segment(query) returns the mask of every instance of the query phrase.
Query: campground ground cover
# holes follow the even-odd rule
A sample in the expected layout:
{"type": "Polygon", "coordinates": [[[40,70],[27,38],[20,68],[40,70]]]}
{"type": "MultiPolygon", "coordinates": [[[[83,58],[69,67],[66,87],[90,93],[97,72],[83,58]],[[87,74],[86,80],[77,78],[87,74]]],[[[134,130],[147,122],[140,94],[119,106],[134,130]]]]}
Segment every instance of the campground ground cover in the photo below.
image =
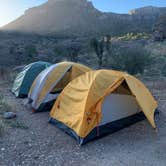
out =
{"type": "Polygon", "coordinates": [[[45,166],[63,165],[70,166],[76,165],[105,166],[116,165],[120,166],[133,165],[138,166],[142,165],[159,166],[165,166],[166,160],[166,94],[166,81],[156,79],[157,81],[148,80],[143,82],[149,87],[159,104],[159,108],[160,114],[156,116],[157,131],[153,130],[146,120],[133,125],[120,131],[89,143],[81,147],[77,143],[75,140],[53,125],[48,123],[49,113],[47,112],[33,114],[25,104],[27,100],[21,99],[17,99],[11,94],[9,84],[0,84],[0,92],[17,114],[17,122],[25,127],[7,125],[3,134],[0,138],[0,166],[19,166],[17,165],[25,166],[33,165],[40,166],[38,165],[45,166]]]}

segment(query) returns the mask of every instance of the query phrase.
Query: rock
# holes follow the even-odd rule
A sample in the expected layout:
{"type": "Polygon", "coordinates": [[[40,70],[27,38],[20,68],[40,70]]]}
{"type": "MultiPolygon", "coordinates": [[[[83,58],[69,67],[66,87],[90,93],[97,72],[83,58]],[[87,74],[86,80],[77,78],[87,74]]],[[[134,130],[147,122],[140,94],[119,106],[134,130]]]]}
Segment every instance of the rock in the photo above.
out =
{"type": "Polygon", "coordinates": [[[1,151],[5,151],[5,148],[1,148],[1,151]]]}
{"type": "Polygon", "coordinates": [[[11,119],[16,118],[16,113],[12,112],[6,112],[3,114],[3,118],[6,119],[11,119]]]}

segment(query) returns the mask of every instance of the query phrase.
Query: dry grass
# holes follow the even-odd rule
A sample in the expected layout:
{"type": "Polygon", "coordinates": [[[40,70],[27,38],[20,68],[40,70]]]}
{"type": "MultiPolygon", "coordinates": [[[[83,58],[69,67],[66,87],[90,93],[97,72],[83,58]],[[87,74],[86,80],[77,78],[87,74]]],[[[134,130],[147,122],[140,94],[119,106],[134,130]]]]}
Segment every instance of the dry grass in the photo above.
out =
{"type": "Polygon", "coordinates": [[[5,126],[14,128],[27,129],[28,129],[28,126],[24,123],[19,120],[15,119],[14,120],[12,119],[10,120],[6,120],[3,122],[5,125],[5,126]]]}
{"type": "Polygon", "coordinates": [[[0,119],[0,135],[1,137],[3,133],[5,128],[5,124],[4,124],[3,120],[0,119]]]}
{"type": "Polygon", "coordinates": [[[11,68],[0,67],[0,85],[9,84],[10,86],[11,82],[12,84],[16,76],[17,72],[12,70],[11,68]]]}
{"type": "MultiPolygon", "coordinates": [[[[9,111],[13,112],[14,111],[12,106],[6,101],[4,96],[0,93],[0,135],[1,137],[3,133],[7,127],[18,128],[25,129],[29,128],[22,122],[21,122],[17,119],[6,120],[2,117],[5,112],[11,112],[9,111]]],[[[16,72],[9,68],[1,67],[0,68],[0,86],[4,87],[7,83],[8,85],[12,84],[14,79],[15,79],[16,73],[16,72]]]]}
{"type": "Polygon", "coordinates": [[[17,128],[24,129],[28,129],[28,127],[22,122],[17,119],[6,120],[2,118],[2,115],[6,112],[14,111],[12,109],[12,108],[5,99],[3,95],[1,93],[0,96],[0,136],[2,136],[4,132],[7,127],[17,128]]]}
{"type": "Polygon", "coordinates": [[[3,113],[5,113],[7,111],[11,111],[11,107],[6,101],[4,98],[4,97],[1,93],[0,96],[0,135],[1,137],[5,129],[5,125],[6,126],[3,119],[2,118],[3,113]]]}
{"type": "Polygon", "coordinates": [[[1,115],[6,112],[8,111],[12,111],[12,108],[7,102],[2,94],[0,94],[0,115],[1,115]]]}

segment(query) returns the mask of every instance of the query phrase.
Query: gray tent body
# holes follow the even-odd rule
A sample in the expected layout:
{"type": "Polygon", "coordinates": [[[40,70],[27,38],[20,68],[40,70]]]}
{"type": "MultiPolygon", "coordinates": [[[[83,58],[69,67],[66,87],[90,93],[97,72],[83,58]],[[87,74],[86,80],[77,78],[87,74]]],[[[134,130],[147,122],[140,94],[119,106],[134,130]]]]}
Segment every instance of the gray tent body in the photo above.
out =
{"type": "Polygon", "coordinates": [[[50,118],[49,122],[55,124],[56,126],[64,131],[73,137],[78,141],[80,145],[82,145],[94,139],[96,139],[108,134],[112,133],[123,128],[139,121],[145,118],[141,111],[140,110],[138,105],[134,97],[130,95],[118,94],[111,94],[106,97],[105,97],[104,101],[102,105],[102,119],[99,125],[95,128],[84,138],[79,137],[73,130],[61,122],[57,121],[56,119],[50,118]]]}
{"type": "Polygon", "coordinates": [[[33,82],[35,79],[39,74],[39,73],[51,65],[51,64],[47,62],[39,61],[40,62],[35,62],[28,65],[24,67],[22,71],[19,73],[18,74],[13,84],[12,91],[15,95],[17,97],[27,97],[28,94],[31,86],[33,83],[33,82]]]}
{"type": "Polygon", "coordinates": [[[50,110],[52,106],[54,103],[55,99],[59,96],[60,92],[57,92],[53,94],[51,92],[53,89],[59,82],[64,76],[72,67],[72,65],[71,65],[67,68],[66,69],[59,79],[54,82],[51,86],[43,100],[39,103],[36,103],[36,101],[38,97],[40,92],[43,88],[48,77],[53,70],[58,67],[59,63],[55,64],[46,69],[42,72],[40,74],[37,78],[36,81],[36,83],[31,94],[28,95],[29,103],[30,103],[32,108],[35,109],[36,112],[45,111],[50,110]]]}

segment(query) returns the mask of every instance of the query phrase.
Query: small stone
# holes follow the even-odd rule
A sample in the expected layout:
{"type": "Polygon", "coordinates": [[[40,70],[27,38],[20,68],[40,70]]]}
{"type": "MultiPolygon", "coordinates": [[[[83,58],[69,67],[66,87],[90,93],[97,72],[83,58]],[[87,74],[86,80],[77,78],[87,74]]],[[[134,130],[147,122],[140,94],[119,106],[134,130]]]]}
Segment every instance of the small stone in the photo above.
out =
{"type": "Polygon", "coordinates": [[[29,143],[28,146],[31,147],[32,147],[32,144],[29,143]]]}
{"type": "Polygon", "coordinates": [[[5,149],[6,148],[1,148],[1,151],[4,151],[5,149]]]}
{"type": "Polygon", "coordinates": [[[6,112],[3,114],[3,118],[6,119],[11,119],[16,118],[16,113],[12,112],[6,112]]]}

